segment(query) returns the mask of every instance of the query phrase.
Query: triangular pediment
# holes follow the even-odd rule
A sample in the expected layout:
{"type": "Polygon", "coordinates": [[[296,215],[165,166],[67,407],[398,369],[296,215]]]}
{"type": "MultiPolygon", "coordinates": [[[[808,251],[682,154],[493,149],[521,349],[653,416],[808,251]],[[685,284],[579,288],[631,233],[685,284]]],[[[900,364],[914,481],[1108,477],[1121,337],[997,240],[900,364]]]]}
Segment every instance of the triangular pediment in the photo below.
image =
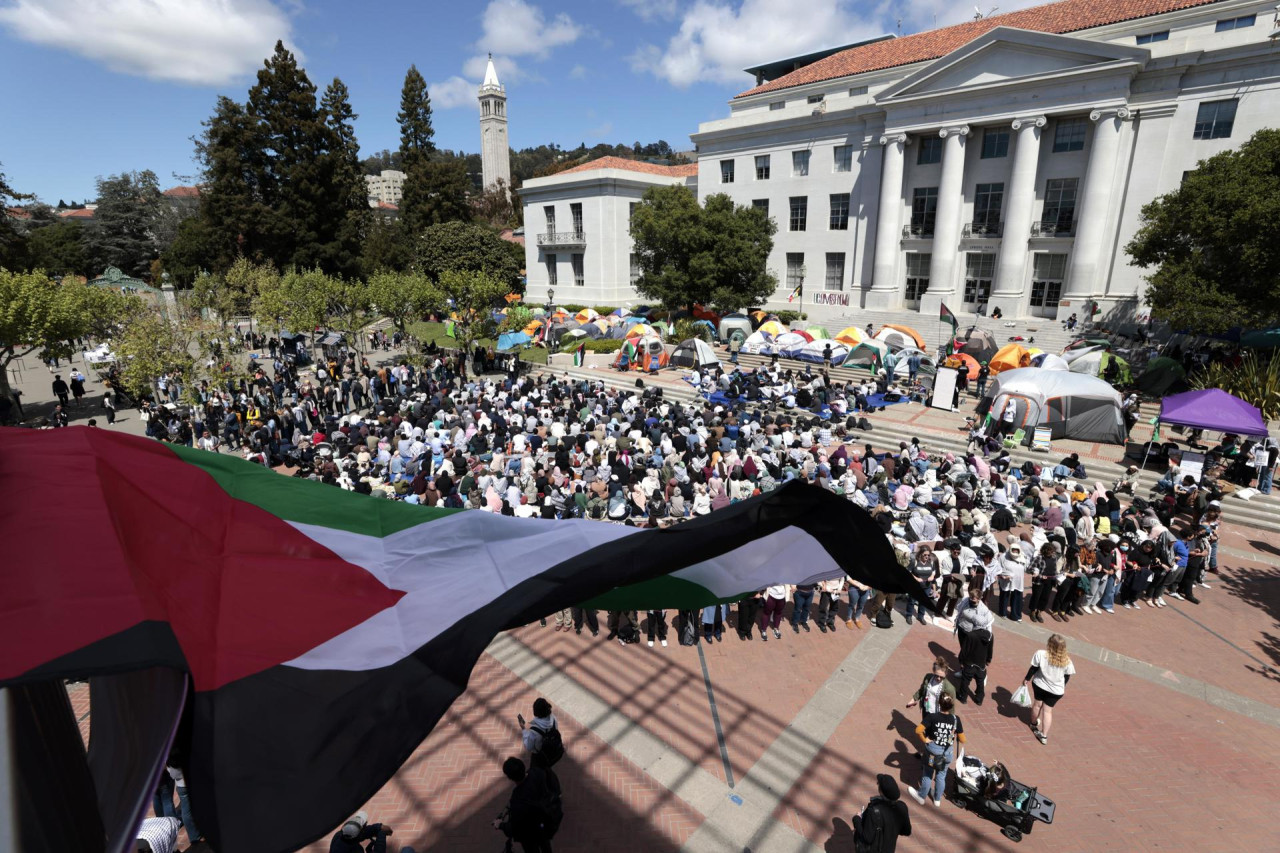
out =
{"type": "Polygon", "coordinates": [[[1004,27],[997,27],[949,54],[936,60],[878,95],[877,101],[881,102],[968,90],[1023,80],[1030,81],[1077,73],[1087,73],[1112,68],[1142,66],[1150,54],[1145,49],[1092,41],[1073,37],[1004,27]]]}

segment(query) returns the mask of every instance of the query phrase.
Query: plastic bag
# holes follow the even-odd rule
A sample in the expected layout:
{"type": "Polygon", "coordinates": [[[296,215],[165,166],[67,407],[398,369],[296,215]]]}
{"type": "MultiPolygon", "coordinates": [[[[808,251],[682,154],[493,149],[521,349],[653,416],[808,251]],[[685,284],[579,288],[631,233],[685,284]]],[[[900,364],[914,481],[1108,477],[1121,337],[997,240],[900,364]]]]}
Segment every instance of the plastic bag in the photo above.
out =
{"type": "Polygon", "coordinates": [[[1030,707],[1032,704],[1031,696],[1026,686],[1022,684],[1013,695],[1011,702],[1022,707],[1030,707]]]}

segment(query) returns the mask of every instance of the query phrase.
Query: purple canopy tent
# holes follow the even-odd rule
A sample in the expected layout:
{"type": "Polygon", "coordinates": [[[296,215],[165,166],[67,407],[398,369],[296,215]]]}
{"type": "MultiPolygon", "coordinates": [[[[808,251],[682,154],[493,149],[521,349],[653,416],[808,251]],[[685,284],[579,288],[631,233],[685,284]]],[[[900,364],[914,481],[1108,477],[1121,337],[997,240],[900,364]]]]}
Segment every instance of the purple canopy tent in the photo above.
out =
{"type": "Polygon", "coordinates": [[[1178,425],[1220,432],[1249,436],[1265,436],[1268,432],[1267,426],[1258,408],[1220,389],[1205,389],[1174,395],[1163,399],[1159,419],[1160,423],[1178,425]]]}

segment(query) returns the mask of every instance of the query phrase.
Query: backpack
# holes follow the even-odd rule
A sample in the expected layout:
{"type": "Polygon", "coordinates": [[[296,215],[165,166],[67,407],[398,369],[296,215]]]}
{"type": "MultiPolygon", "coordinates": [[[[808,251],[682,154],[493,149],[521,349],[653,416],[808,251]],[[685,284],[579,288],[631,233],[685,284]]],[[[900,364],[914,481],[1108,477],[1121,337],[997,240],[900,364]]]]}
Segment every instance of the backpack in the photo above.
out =
{"type": "Polygon", "coordinates": [[[893,626],[892,616],[887,607],[882,607],[877,613],[874,620],[876,628],[888,629],[893,626]]]}
{"type": "Polygon", "coordinates": [[[868,419],[864,417],[860,417],[858,420],[858,428],[864,431],[871,431],[873,427],[871,423],[868,419]]]}
{"type": "Polygon", "coordinates": [[[698,636],[697,627],[691,611],[681,611],[677,619],[679,626],[678,640],[681,646],[693,646],[697,644],[698,636]]]}
{"type": "Polygon", "coordinates": [[[545,730],[531,723],[530,729],[542,735],[542,742],[533,759],[543,768],[549,768],[559,761],[566,753],[558,726],[553,725],[549,730],[545,730]]]}
{"type": "Polygon", "coordinates": [[[867,808],[862,817],[862,831],[855,839],[855,853],[879,853],[886,849],[884,836],[885,830],[884,803],[874,802],[867,808]],[[867,842],[862,841],[861,835],[867,835],[871,840],[867,842]]]}

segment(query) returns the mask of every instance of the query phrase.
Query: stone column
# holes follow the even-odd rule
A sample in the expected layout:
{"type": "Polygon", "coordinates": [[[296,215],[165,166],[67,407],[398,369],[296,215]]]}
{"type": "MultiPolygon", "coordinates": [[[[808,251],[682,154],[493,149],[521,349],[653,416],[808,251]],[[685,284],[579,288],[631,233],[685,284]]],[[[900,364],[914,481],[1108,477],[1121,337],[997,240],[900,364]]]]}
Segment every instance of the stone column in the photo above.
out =
{"type": "Polygon", "coordinates": [[[905,133],[881,135],[882,157],[879,203],[871,290],[866,293],[866,307],[872,309],[892,308],[898,305],[900,287],[896,273],[900,244],[904,151],[909,138],[905,133]]]}
{"type": "Polygon", "coordinates": [[[1040,149],[1041,130],[1047,123],[1046,116],[1040,115],[1015,119],[1011,124],[1016,136],[1010,182],[1006,195],[1007,203],[1003,219],[1004,226],[997,263],[996,276],[989,305],[990,310],[1000,307],[1005,315],[1017,314],[1024,285],[1024,272],[1034,204],[1036,179],[1040,149]]]}
{"type": "MultiPolygon", "coordinates": [[[[936,316],[939,304],[955,294],[955,262],[961,230],[962,191],[965,160],[965,143],[970,130],[967,125],[943,127],[938,133],[944,140],[944,147],[933,238],[929,288],[921,302],[921,313],[936,316]]],[[[957,306],[947,306],[956,310],[957,306]]]]}
{"type": "MultiPolygon", "coordinates": [[[[1107,218],[1113,191],[1123,123],[1130,117],[1130,111],[1124,107],[1092,110],[1089,118],[1096,123],[1077,216],[1077,227],[1067,281],[1061,298],[1072,303],[1059,309],[1059,315],[1079,314],[1090,297],[1100,292],[1105,271],[1103,267],[1107,230],[1107,218]]],[[[1080,314],[1081,321],[1087,322],[1088,318],[1080,314]]]]}

